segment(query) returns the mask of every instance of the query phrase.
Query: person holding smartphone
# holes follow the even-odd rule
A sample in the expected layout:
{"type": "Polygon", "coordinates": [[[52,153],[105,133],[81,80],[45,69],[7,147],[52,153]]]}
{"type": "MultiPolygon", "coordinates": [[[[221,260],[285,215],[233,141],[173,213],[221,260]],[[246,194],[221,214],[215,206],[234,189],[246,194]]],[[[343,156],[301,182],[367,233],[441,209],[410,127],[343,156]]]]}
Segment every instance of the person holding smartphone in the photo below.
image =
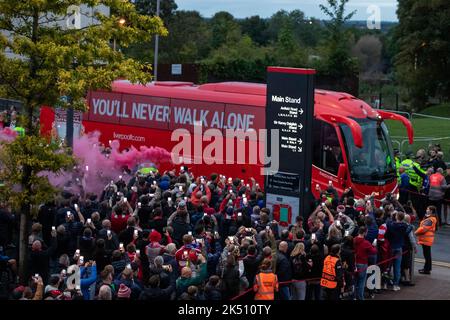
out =
{"type": "Polygon", "coordinates": [[[358,236],[354,238],[355,259],[355,263],[357,271],[356,280],[356,299],[360,300],[364,300],[364,290],[366,285],[367,271],[368,266],[369,262],[369,257],[377,254],[377,248],[375,242],[371,244],[366,238],[368,230],[363,226],[358,229],[358,236]]]}

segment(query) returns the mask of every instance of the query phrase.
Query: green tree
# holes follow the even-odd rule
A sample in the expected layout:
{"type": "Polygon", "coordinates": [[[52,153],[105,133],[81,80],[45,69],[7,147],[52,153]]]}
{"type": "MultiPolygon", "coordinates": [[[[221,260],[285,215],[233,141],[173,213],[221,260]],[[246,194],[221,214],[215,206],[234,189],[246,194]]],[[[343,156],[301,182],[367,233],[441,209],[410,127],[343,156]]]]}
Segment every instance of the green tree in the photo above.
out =
{"type": "Polygon", "coordinates": [[[320,9],[331,19],[326,23],[327,33],[327,37],[322,48],[324,59],[322,59],[319,68],[325,74],[335,77],[342,77],[346,75],[353,74],[357,69],[357,62],[351,57],[350,52],[351,37],[344,24],[351,19],[356,12],[356,10],[346,15],[345,12],[345,6],[349,0],[327,0],[329,8],[321,4],[320,5],[320,9]]]}
{"type": "Polygon", "coordinates": [[[167,27],[169,34],[161,44],[161,61],[168,63],[193,63],[207,57],[211,49],[211,41],[212,33],[206,22],[197,11],[178,11],[168,20],[167,27]]]}
{"type": "Polygon", "coordinates": [[[241,38],[241,30],[239,25],[231,14],[227,12],[222,11],[217,13],[211,18],[210,23],[212,31],[212,47],[217,48],[224,44],[237,43],[241,38]]]}
{"type": "Polygon", "coordinates": [[[238,80],[245,81],[264,81],[266,74],[266,67],[274,62],[273,57],[270,57],[267,49],[259,47],[254,43],[248,35],[244,35],[239,41],[223,45],[212,51],[208,58],[202,61],[202,67],[209,77],[208,81],[234,81],[238,80]]]}
{"type": "MultiPolygon", "coordinates": [[[[86,109],[85,98],[87,91],[110,87],[113,80],[123,76],[133,82],[147,83],[151,77],[141,64],[131,59],[125,58],[123,54],[111,48],[111,39],[115,39],[123,48],[135,42],[149,40],[154,33],[167,34],[159,18],[140,15],[136,10],[134,4],[121,0],[28,0],[18,1],[0,0],[0,30],[4,31],[0,34],[0,91],[9,97],[23,101],[23,125],[27,137],[19,139],[10,146],[5,147],[6,159],[17,159],[17,164],[21,170],[20,181],[21,193],[11,193],[9,201],[19,206],[21,223],[19,254],[20,274],[23,281],[25,274],[25,256],[27,248],[27,228],[32,209],[45,199],[45,195],[33,196],[39,187],[48,185],[44,177],[37,176],[40,170],[57,171],[58,167],[66,164],[65,158],[50,157],[48,152],[54,148],[40,143],[38,126],[34,124],[33,117],[42,105],[53,106],[57,104],[60,96],[70,97],[68,106],[82,110],[86,109]],[[102,5],[110,8],[112,13],[107,16],[96,12],[97,24],[77,30],[62,28],[61,19],[66,15],[70,5],[84,5],[91,7],[102,5]],[[15,55],[6,55],[7,50],[15,55]],[[17,155],[10,154],[16,150],[17,155]]],[[[19,180],[13,179],[4,183],[11,185],[19,180]]],[[[5,177],[14,178],[10,173],[5,177]]],[[[53,195],[46,193],[49,198],[53,195]]]]}
{"type": "MultiPolygon", "coordinates": [[[[156,15],[157,5],[157,0],[134,0],[135,5],[138,12],[143,15],[148,15],[152,16],[156,15]]],[[[160,0],[160,15],[161,19],[165,22],[174,14],[178,7],[174,0],[160,0]]]]}
{"type": "Polygon", "coordinates": [[[409,89],[409,97],[412,109],[419,110],[425,108],[430,97],[440,97],[446,99],[450,98],[450,7],[445,0],[426,1],[412,0],[399,0],[397,13],[399,20],[395,37],[398,48],[398,52],[395,58],[396,71],[400,84],[409,89]]]}
{"type": "Polygon", "coordinates": [[[267,28],[268,26],[267,20],[261,18],[257,14],[256,16],[252,16],[244,19],[239,22],[241,27],[242,33],[250,36],[252,40],[256,43],[260,45],[267,45],[269,40],[267,28]]]}

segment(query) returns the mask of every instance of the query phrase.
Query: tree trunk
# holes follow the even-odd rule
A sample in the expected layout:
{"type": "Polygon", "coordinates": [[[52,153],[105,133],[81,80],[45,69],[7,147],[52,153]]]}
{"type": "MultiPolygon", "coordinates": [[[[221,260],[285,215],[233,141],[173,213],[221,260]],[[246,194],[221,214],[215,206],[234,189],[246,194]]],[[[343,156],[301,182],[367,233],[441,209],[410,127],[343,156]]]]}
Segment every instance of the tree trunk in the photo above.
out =
{"type": "Polygon", "coordinates": [[[27,283],[28,271],[27,250],[28,252],[28,220],[30,216],[29,207],[27,208],[24,206],[21,211],[20,218],[20,227],[19,236],[20,240],[19,245],[19,267],[18,271],[19,273],[20,283],[25,284],[27,283]]]}

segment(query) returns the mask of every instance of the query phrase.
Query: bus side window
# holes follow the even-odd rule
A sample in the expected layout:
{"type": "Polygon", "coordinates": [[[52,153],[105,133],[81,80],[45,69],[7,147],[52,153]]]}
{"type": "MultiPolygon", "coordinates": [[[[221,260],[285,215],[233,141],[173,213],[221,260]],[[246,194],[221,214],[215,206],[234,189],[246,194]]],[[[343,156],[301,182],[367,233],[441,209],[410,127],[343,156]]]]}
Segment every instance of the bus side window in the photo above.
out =
{"type": "Polygon", "coordinates": [[[324,170],[333,174],[337,175],[339,167],[339,164],[343,162],[342,151],[340,147],[339,140],[335,128],[331,125],[325,122],[315,119],[313,127],[314,136],[313,139],[313,164],[324,170]]]}

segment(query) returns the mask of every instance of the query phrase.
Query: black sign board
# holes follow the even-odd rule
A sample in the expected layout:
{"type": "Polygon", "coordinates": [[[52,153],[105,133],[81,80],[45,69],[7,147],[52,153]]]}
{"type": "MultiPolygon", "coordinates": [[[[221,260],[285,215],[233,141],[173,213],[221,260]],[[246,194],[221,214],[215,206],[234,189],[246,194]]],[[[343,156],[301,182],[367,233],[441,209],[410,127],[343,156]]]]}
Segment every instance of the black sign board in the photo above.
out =
{"type": "Polygon", "coordinates": [[[312,154],[312,127],[314,111],[314,78],[315,70],[309,69],[286,68],[278,67],[269,67],[267,81],[266,120],[266,127],[268,131],[268,137],[267,148],[271,158],[278,156],[272,154],[272,145],[276,142],[270,140],[274,137],[271,130],[279,130],[278,145],[279,168],[270,167],[272,171],[267,176],[266,180],[267,206],[275,208],[286,206],[291,210],[290,223],[294,222],[296,216],[300,214],[306,217],[310,214],[312,154]],[[275,199],[284,199],[285,203],[274,203],[275,199]]]}
{"type": "Polygon", "coordinates": [[[300,193],[300,176],[297,174],[284,173],[280,172],[277,172],[272,175],[268,175],[268,182],[266,188],[282,190],[294,193],[300,193]]]}

